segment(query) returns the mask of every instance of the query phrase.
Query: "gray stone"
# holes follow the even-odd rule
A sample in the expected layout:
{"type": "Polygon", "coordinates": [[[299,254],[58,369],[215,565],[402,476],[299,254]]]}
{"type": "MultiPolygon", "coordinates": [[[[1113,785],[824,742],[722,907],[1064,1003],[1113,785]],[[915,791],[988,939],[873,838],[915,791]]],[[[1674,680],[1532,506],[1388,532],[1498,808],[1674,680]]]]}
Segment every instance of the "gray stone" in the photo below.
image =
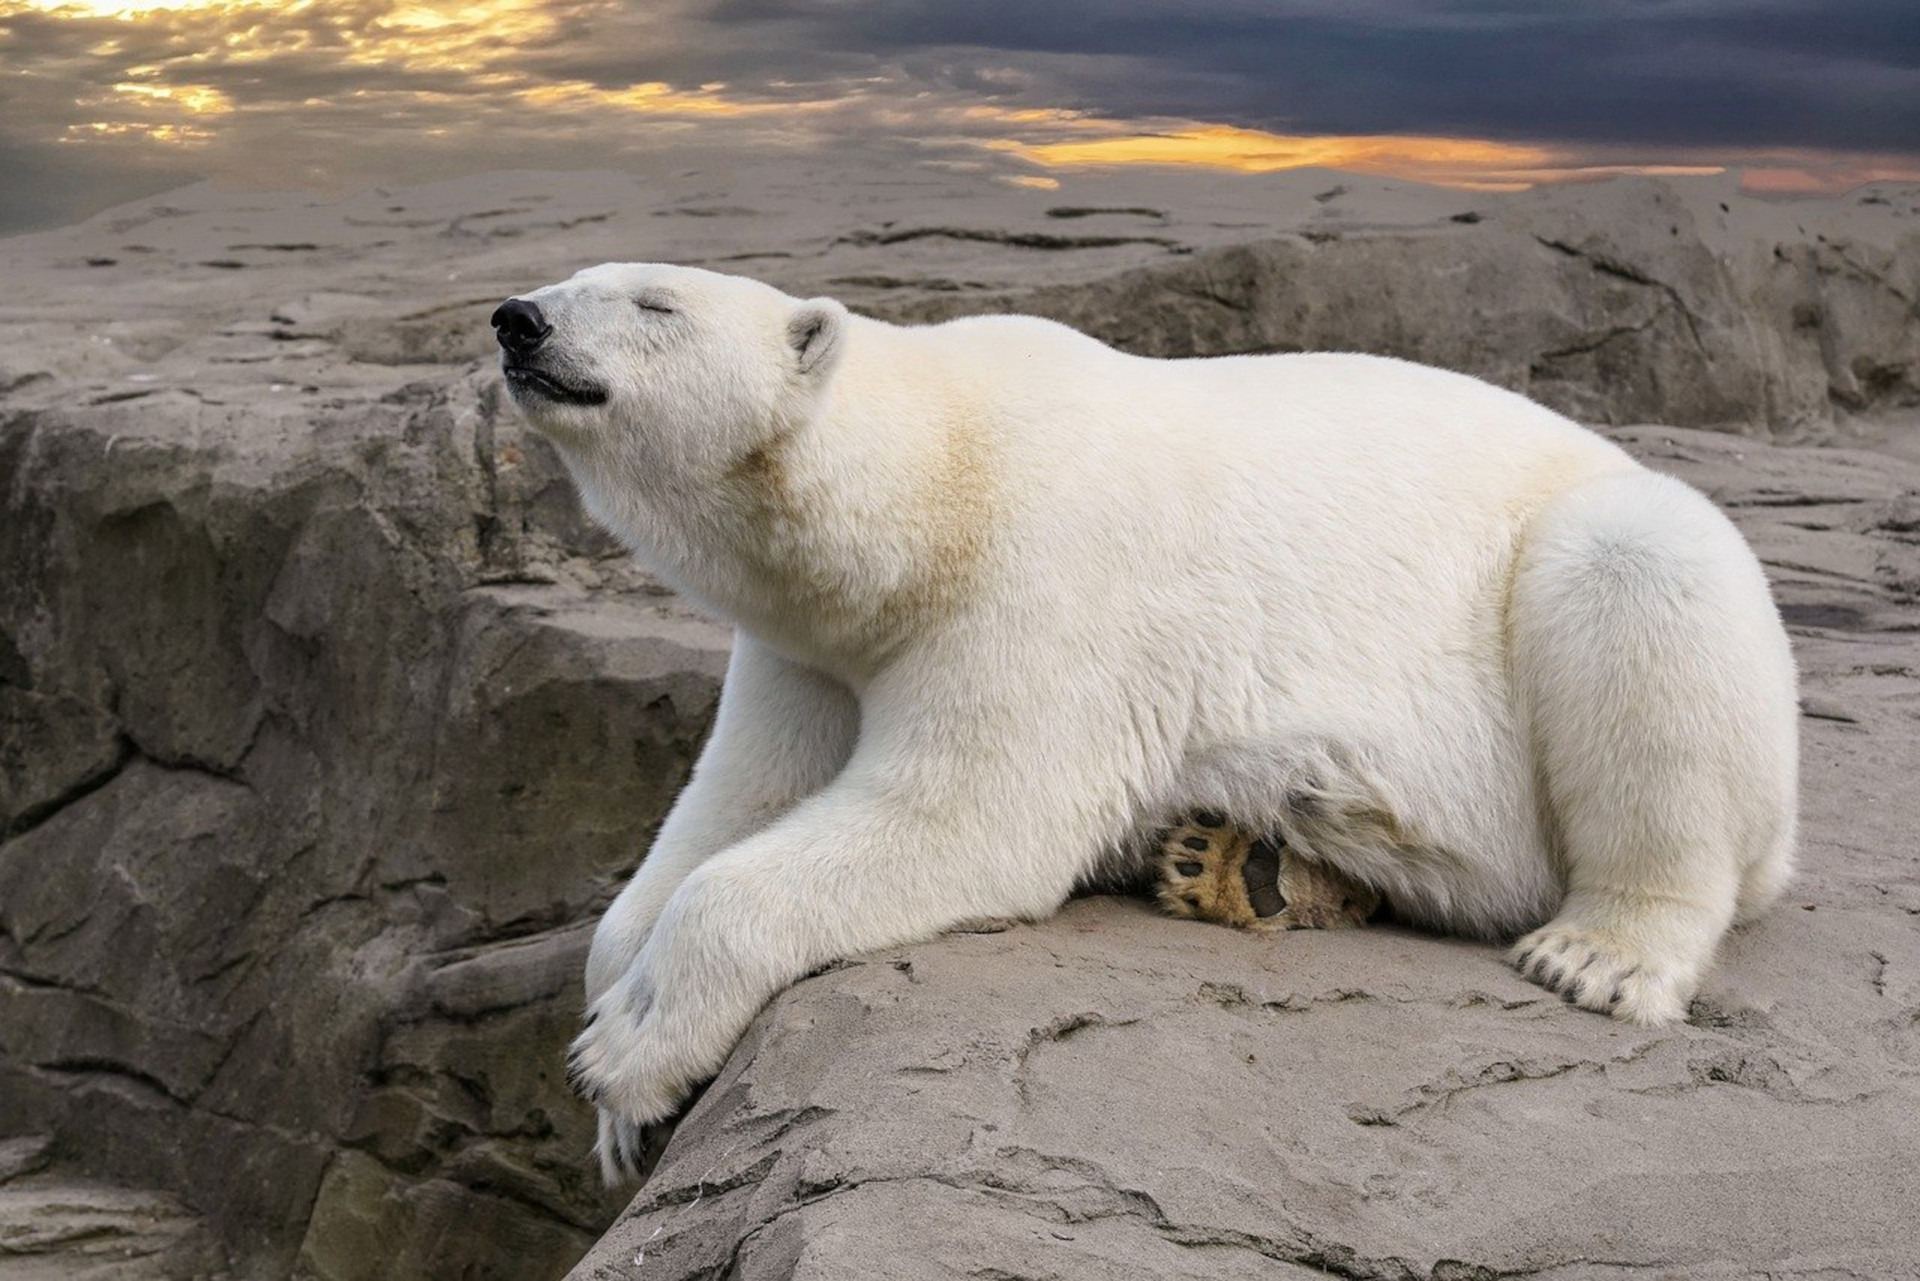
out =
{"type": "Polygon", "coordinates": [[[1461,370],[1520,392],[1585,422],[1617,424],[1653,421],[1799,439],[1826,436],[1837,415],[1900,412],[1920,405],[1920,231],[1909,231],[1885,251],[1824,237],[1748,243],[1731,252],[1697,224],[1703,213],[1666,184],[1636,180],[1591,205],[1557,191],[1503,203],[1475,222],[1428,230],[1331,230],[1208,250],[1085,283],[961,296],[928,296],[881,313],[914,320],[1009,309],[1058,319],[1138,354],[1171,357],[1320,350],[1363,350],[1461,370]]]}
{"type": "Polygon", "coordinates": [[[173,1278],[209,1276],[225,1269],[218,1244],[203,1222],[170,1196],[80,1180],[30,1178],[6,1181],[0,1188],[0,1277],[7,1281],[169,1281],[173,1278]]]}
{"type": "Polygon", "coordinates": [[[630,870],[687,771],[711,713],[727,637],[620,564],[578,517],[552,454],[502,415],[490,378],[446,375],[318,410],[255,400],[216,412],[193,402],[29,409],[0,422],[0,452],[13,461],[0,553],[14,569],[0,584],[0,630],[8,638],[6,842],[0,844],[0,1133],[52,1132],[65,1168],[170,1192],[202,1213],[243,1271],[393,1276],[391,1252],[357,1250],[356,1224],[438,1245],[406,1266],[502,1277],[557,1270],[587,1246],[618,1202],[590,1174],[591,1118],[561,1084],[563,1052],[577,1018],[584,930],[630,870]]]}

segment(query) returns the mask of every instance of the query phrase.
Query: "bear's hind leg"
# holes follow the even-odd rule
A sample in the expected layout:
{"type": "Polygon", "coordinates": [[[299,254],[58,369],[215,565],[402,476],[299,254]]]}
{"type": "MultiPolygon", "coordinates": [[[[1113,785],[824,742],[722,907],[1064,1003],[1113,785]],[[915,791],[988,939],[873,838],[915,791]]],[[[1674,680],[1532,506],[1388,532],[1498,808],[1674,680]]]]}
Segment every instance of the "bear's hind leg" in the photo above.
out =
{"type": "Polygon", "coordinates": [[[1640,1024],[1680,1019],[1741,901],[1782,883],[1788,873],[1795,812],[1796,698],[1791,653],[1757,561],[1732,525],[1703,496],[1669,478],[1639,471],[1590,481],[1554,499],[1531,526],[1511,600],[1512,654],[1520,694],[1528,709],[1565,877],[1566,897],[1558,916],[1517,943],[1510,957],[1524,974],[1576,1004],[1640,1024]]]}

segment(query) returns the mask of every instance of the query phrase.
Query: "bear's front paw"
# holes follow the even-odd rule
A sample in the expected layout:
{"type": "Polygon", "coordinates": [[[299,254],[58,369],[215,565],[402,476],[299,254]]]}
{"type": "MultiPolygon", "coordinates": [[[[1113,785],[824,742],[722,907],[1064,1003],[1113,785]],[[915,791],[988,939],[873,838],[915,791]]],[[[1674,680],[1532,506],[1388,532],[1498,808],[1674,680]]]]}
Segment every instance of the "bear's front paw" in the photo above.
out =
{"type": "Polygon", "coordinates": [[[580,1096],[602,1110],[641,1128],[671,1117],[688,1091],[674,1080],[651,994],[630,975],[603,994],[590,1008],[583,1029],[570,1046],[567,1071],[568,1082],[580,1096]]]}
{"type": "Polygon", "coordinates": [[[597,1139],[595,1147],[604,1186],[611,1188],[642,1181],[650,1173],[670,1137],[671,1126],[641,1126],[605,1109],[597,1111],[597,1139]]]}

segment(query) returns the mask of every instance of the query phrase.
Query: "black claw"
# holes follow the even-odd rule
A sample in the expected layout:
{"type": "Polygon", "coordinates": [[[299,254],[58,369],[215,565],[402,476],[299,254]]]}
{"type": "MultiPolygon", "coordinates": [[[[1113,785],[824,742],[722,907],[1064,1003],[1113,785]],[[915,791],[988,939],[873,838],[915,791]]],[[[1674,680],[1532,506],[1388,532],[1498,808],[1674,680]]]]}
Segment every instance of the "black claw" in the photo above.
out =
{"type": "Polygon", "coordinates": [[[589,1028],[593,1027],[599,1015],[599,1010],[596,1008],[588,1011],[583,1021],[583,1028],[589,1028]]]}
{"type": "Polygon", "coordinates": [[[622,1174],[629,1180],[637,1180],[639,1176],[639,1163],[636,1148],[639,1135],[638,1128],[621,1119],[615,1126],[616,1160],[622,1174]]]}
{"type": "Polygon", "coordinates": [[[1613,990],[1609,999],[1608,1006],[1610,1010],[1618,1006],[1624,1000],[1624,989],[1620,986],[1616,986],[1613,990]]]}
{"type": "Polygon", "coordinates": [[[1226,818],[1221,813],[1214,811],[1198,811],[1191,816],[1191,821],[1194,825],[1211,828],[1219,828],[1226,826],[1226,818]]]}
{"type": "Polygon", "coordinates": [[[1199,862],[1181,861],[1174,866],[1181,876],[1191,877],[1200,875],[1204,870],[1204,866],[1199,862]]]}
{"type": "Polygon", "coordinates": [[[1182,839],[1182,845],[1191,850],[1204,851],[1210,848],[1210,842],[1207,838],[1200,836],[1190,836],[1182,839]]]}
{"type": "Polygon", "coordinates": [[[566,1073],[566,1079],[570,1089],[579,1097],[592,1104],[598,1105],[602,1092],[586,1078],[584,1066],[576,1055],[569,1055],[566,1073]]]}

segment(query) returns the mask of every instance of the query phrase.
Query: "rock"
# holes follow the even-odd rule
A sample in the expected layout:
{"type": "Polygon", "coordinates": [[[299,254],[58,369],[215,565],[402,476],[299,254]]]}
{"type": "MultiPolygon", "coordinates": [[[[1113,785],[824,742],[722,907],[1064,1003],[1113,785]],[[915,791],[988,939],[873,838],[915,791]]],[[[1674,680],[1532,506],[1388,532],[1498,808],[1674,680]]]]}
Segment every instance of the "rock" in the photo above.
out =
{"type": "Polygon", "coordinates": [[[1920,468],[1848,451],[1789,450],[1683,429],[1630,428],[1614,434],[1643,458],[1702,487],[1733,512],[1768,563],[1794,634],[1810,697],[1848,706],[1852,719],[1806,719],[1803,874],[1778,909],[1736,935],[1685,1025],[1648,1032],[1573,1009],[1509,971],[1494,948],[1390,928],[1264,937],[1161,917],[1140,901],[1087,898],[1047,923],[867,956],[800,984],[772,1004],[677,1132],[641,1195],[572,1275],[577,1278],[1232,1277],[1758,1276],[1813,1267],[1868,1277],[1920,1270],[1920,1240],[1905,1228],[1920,1182],[1920,856],[1913,848],[1920,667],[1913,648],[1920,541],[1887,526],[1920,489],[1920,468]]]}
{"type": "Polygon", "coordinates": [[[560,1079],[588,934],[684,779],[712,713],[728,637],[647,578],[585,518],[551,449],[520,431],[483,356],[496,300],[595,260],[657,256],[750,273],[900,319],[1011,305],[1068,318],[1145,352],[1371,346],[1469,367],[1603,422],[1675,417],[1737,434],[1625,428],[1631,447],[1705,485],[1743,521],[1775,573],[1807,668],[1809,914],[1791,907],[1740,939],[1702,1018],[1617,1064],[1633,1033],[1541,1004],[1483,949],[1386,932],[1257,952],[1228,932],[1161,922],[1132,903],[1083,902],[1056,923],[939,942],[812,979],[771,1007],[590,1267],[617,1270],[644,1247],[666,1274],[740,1259],[748,1274],[899,1275],[977,1233],[979,1269],[1088,1275],[1281,1267],[1260,1249],[1353,1275],[1567,1260],[1705,1257],[1630,1211],[1626,1167],[1573,1121],[1672,1155],[1697,1185],[1757,1175],[1747,1218],[1853,1234],[1837,1257],[1874,1271],[1867,1218],[1906,1141],[1882,1110],[1911,1105],[1914,870],[1908,858],[1920,482],[1883,455],[1769,449],[1741,436],[1912,436],[1915,189],[1885,184],[1880,204],[1759,202],[1716,180],[1617,183],[1499,197],[1312,173],[1231,182],[1150,175],[1072,177],[1061,192],[1016,191],[963,175],[768,173],[716,200],[712,176],[500,175],[334,201],[198,187],[0,245],[0,830],[0,1194],[37,1240],[125,1242],[122,1255],[0,1254],[0,1268],[331,1276],[558,1276],[595,1242],[625,1199],[596,1185],[589,1114],[560,1079]],[[1500,1124],[1574,1151],[1605,1195],[1592,1211],[1548,1162],[1499,1165],[1500,1124]],[[1847,1202],[1791,1204],[1781,1181],[1823,1153],[1847,1202]],[[1502,1208],[1545,1204],[1567,1227],[1529,1256],[1502,1208]],[[1688,1127],[1691,1108],[1763,1157],[1688,1127]]]}
{"type": "Polygon", "coordinates": [[[362,1250],[368,1233],[435,1243],[418,1270],[515,1277],[559,1270],[586,1247],[618,1203],[590,1174],[591,1115],[560,1082],[588,926],[633,866],[689,767],[713,707],[727,639],[620,562],[579,518],[553,455],[501,413],[490,378],[453,375],[315,406],[253,397],[213,406],[191,397],[15,411],[0,426],[10,513],[0,528],[0,629],[9,657],[7,783],[0,854],[0,1133],[55,1133],[66,1168],[169,1192],[200,1212],[244,1272],[392,1276],[393,1252],[362,1250]]]}
{"type": "Polygon", "coordinates": [[[0,1188],[0,1276],[9,1281],[167,1281],[171,1278],[207,1275],[222,1268],[222,1254],[205,1224],[170,1196],[84,1181],[31,1178],[7,1181],[0,1188]]]}
{"type": "Polygon", "coordinates": [[[1467,372],[1520,392],[1585,422],[1616,424],[1654,421],[1800,439],[1826,436],[1838,414],[1902,412],[1920,404],[1920,231],[1907,231],[1886,254],[1827,237],[1726,247],[1698,225],[1703,213],[1666,183],[1617,183],[1604,199],[1550,189],[1504,203],[1472,223],[1419,232],[1400,229],[1300,235],[1208,250],[1094,281],[961,297],[929,296],[881,313],[915,321],[1010,309],[1055,318],[1140,355],[1175,357],[1339,349],[1387,354],[1467,372]]]}
{"type": "Polygon", "coordinates": [[[0,1141],[0,1186],[24,1175],[33,1174],[44,1168],[50,1160],[51,1138],[45,1135],[27,1135],[0,1141]]]}

